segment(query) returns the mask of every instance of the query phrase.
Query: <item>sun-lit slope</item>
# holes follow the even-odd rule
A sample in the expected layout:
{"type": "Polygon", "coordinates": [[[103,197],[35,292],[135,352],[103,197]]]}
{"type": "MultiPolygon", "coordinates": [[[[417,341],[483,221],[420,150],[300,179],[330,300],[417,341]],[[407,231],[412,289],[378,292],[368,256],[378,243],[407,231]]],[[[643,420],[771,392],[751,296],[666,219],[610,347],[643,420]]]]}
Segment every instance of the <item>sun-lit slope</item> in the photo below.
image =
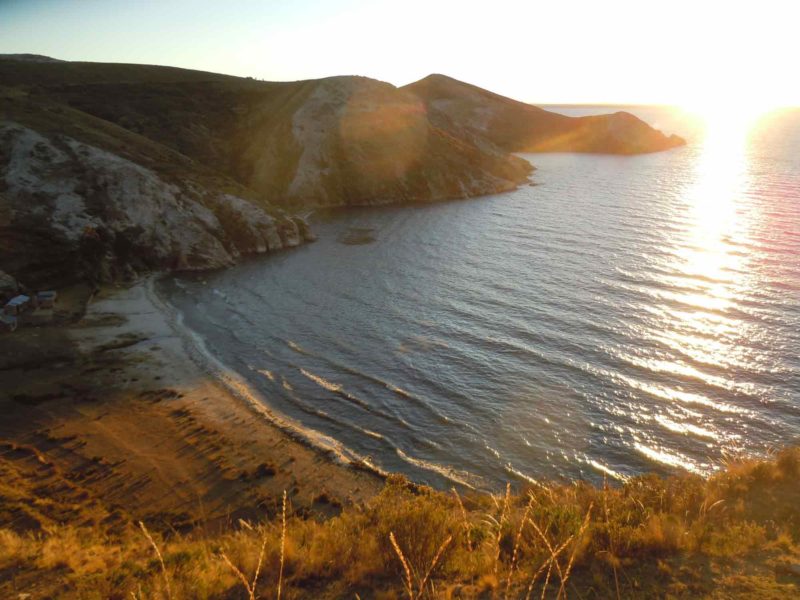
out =
{"type": "Polygon", "coordinates": [[[532,169],[528,163],[499,150],[479,147],[466,137],[456,135],[433,125],[418,98],[389,84],[361,77],[335,77],[298,83],[296,92],[275,110],[266,104],[251,106],[247,118],[257,135],[244,136],[239,157],[242,179],[257,189],[279,188],[281,197],[290,204],[317,205],[364,205],[400,202],[424,202],[481,195],[512,189],[526,180],[532,169]]]}
{"type": "Polygon", "coordinates": [[[432,121],[448,129],[471,134],[485,139],[508,151],[515,152],[547,152],[558,151],[630,154],[660,151],[684,144],[684,140],[676,135],[667,136],[629,113],[619,112],[613,114],[583,117],[569,117],[504,97],[443,75],[433,74],[404,88],[417,96],[424,102],[432,121]]]}
{"type": "Polygon", "coordinates": [[[388,84],[361,77],[336,77],[309,81],[273,83],[161,67],[80,63],[30,64],[0,62],[0,77],[8,83],[26,85],[39,94],[148,137],[227,174],[285,206],[356,205],[431,201],[472,196],[508,190],[527,180],[531,165],[497,148],[477,145],[468,137],[440,129],[429,120],[424,106],[417,97],[388,84]]]}

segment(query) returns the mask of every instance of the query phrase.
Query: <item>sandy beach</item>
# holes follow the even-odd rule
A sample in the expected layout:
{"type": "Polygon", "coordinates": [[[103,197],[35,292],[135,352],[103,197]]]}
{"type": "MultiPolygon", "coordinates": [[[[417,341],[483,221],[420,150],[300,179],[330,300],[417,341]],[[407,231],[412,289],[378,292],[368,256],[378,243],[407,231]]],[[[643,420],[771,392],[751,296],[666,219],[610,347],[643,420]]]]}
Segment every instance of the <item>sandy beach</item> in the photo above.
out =
{"type": "Polygon", "coordinates": [[[4,480],[0,515],[11,527],[24,523],[26,529],[45,529],[52,524],[67,522],[114,523],[142,519],[165,529],[185,530],[202,524],[208,528],[240,518],[258,518],[275,514],[285,489],[296,512],[324,516],[334,514],[343,506],[364,501],[380,489],[383,480],[371,472],[338,463],[331,453],[311,446],[283,426],[271,423],[269,414],[240,398],[209,373],[191,352],[168,310],[152,292],[152,278],[127,286],[104,288],[92,297],[82,318],[66,325],[23,328],[0,339],[0,479],[4,480]]]}

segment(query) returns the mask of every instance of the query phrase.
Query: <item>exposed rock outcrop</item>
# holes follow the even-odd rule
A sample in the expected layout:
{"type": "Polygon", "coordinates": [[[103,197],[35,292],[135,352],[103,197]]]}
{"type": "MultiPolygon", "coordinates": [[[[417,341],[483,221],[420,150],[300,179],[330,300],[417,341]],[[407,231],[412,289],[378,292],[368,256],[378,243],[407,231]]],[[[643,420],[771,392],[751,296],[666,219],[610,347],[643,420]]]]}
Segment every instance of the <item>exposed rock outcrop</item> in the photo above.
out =
{"type": "Polygon", "coordinates": [[[298,232],[302,239],[307,242],[311,242],[316,241],[317,237],[312,231],[309,224],[304,218],[297,216],[293,216],[292,219],[298,228],[298,232]]]}
{"type": "Polygon", "coordinates": [[[4,243],[1,265],[14,273],[24,273],[28,284],[64,282],[77,276],[98,280],[128,278],[132,273],[154,269],[205,269],[231,265],[240,255],[273,251],[298,245],[300,241],[296,225],[287,216],[277,219],[252,202],[231,194],[203,188],[190,181],[167,181],[155,172],[118,155],[63,135],[47,136],[17,123],[0,123],[0,176],[4,184],[3,203],[7,218],[0,231],[4,243]],[[286,236],[287,223],[293,233],[286,236]]]}

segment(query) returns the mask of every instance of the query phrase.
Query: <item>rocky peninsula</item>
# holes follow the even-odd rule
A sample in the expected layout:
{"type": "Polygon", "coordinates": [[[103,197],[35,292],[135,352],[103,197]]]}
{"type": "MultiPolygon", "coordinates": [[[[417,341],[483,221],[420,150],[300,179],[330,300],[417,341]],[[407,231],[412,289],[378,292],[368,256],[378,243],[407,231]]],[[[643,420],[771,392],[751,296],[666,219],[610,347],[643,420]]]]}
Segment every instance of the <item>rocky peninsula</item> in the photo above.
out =
{"type": "Polygon", "coordinates": [[[160,66],[56,61],[43,56],[9,55],[0,61],[0,269],[30,287],[62,285],[88,279],[99,282],[129,279],[147,271],[219,268],[232,264],[243,256],[293,247],[314,238],[301,215],[317,207],[427,202],[478,196],[510,190],[528,181],[534,167],[516,152],[570,151],[630,154],[664,150],[684,143],[678,136],[668,137],[627,113],[579,118],[566,117],[436,74],[402,88],[364,77],[346,76],[295,82],[270,82],[160,66]]]}

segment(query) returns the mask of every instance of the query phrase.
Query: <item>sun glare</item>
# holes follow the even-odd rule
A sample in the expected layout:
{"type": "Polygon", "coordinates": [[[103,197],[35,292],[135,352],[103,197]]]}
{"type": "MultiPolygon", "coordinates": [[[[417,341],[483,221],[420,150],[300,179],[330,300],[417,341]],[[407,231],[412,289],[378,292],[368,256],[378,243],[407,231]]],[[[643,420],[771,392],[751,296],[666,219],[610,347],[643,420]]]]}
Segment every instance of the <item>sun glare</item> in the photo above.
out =
{"type": "Polygon", "coordinates": [[[760,117],[766,110],[755,105],[726,108],[721,104],[691,110],[702,121],[703,141],[697,149],[694,178],[685,190],[683,196],[689,235],[675,244],[681,249],[672,267],[694,282],[695,289],[677,293],[675,299],[687,307],[681,311],[671,311],[671,315],[678,323],[674,341],[686,353],[706,364],[724,363],[733,364],[737,362],[736,349],[727,342],[731,324],[726,313],[738,288],[742,285],[743,257],[732,250],[730,242],[739,235],[744,225],[739,207],[747,188],[749,139],[760,117]]]}

